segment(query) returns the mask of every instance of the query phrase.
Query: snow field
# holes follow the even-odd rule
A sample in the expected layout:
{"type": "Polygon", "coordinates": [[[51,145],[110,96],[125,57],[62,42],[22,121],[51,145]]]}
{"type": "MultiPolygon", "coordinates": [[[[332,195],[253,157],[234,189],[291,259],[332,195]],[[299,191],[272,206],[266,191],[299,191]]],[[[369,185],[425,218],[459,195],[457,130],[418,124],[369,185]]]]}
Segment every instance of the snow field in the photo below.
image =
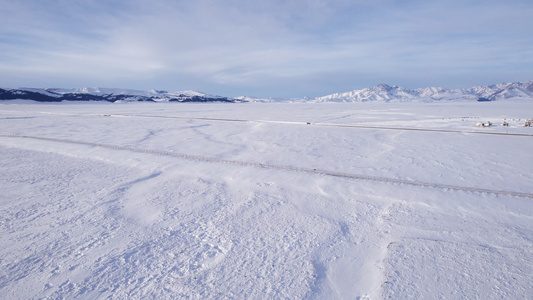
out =
{"type": "MultiPolygon", "coordinates": [[[[0,182],[4,191],[0,201],[1,238],[4,248],[0,250],[0,293],[12,299],[43,298],[194,298],[271,298],[358,299],[457,298],[527,298],[532,292],[532,198],[431,188],[185,159],[155,154],[44,140],[0,137],[0,182]]],[[[219,159],[252,162],[459,186],[531,193],[531,137],[458,133],[421,132],[320,126],[316,123],[358,124],[463,130],[477,130],[461,116],[488,118],[525,118],[532,105],[526,102],[451,104],[223,104],[42,104],[16,102],[0,105],[0,135],[27,135],[147,149],[219,159]],[[239,119],[249,122],[115,116],[119,114],[239,119]]],[[[484,128],[495,132],[528,133],[527,128],[513,126],[506,128],[484,128]]]]}

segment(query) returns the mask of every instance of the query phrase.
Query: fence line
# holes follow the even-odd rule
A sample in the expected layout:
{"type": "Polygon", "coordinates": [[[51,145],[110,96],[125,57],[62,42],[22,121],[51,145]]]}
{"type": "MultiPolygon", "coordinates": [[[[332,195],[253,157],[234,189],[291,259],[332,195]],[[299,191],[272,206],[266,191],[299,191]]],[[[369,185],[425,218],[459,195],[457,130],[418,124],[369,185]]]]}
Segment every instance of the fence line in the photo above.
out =
{"type": "Polygon", "coordinates": [[[8,135],[0,134],[0,137],[15,138],[23,138],[74,144],[85,145],[118,150],[123,150],[141,153],[153,154],[192,160],[246,166],[256,167],[279,170],[301,172],[329,176],[369,181],[390,183],[415,186],[467,192],[502,195],[526,198],[533,198],[533,193],[528,193],[499,190],[441,184],[392,178],[385,177],[354,174],[316,169],[296,167],[283,165],[222,159],[195,155],[177,153],[165,151],[138,148],[121,146],[108,144],[96,143],[64,139],[53,138],[23,135],[8,135]]]}

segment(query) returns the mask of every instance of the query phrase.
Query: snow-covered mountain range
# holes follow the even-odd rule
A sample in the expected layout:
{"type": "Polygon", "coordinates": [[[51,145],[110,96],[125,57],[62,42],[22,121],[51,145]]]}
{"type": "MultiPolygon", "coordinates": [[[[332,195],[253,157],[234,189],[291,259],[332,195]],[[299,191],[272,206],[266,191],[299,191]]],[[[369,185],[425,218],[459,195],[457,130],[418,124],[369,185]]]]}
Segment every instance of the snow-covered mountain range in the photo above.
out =
{"type": "Polygon", "coordinates": [[[325,96],[313,98],[284,99],[274,98],[260,98],[243,96],[233,98],[206,94],[194,91],[169,92],[152,90],[146,91],[105,88],[91,88],[71,89],[49,88],[42,89],[36,88],[0,89],[0,100],[24,99],[45,102],[76,101],[106,101],[110,102],[125,101],[179,102],[310,102],[314,103],[329,102],[365,102],[369,101],[390,102],[420,102],[453,101],[461,100],[466,101],[487,101],[502,100],[512,98],[533,98],[533,80],[525,82],[504,83],[486,86],[480,86],[463,89],[449,89],[434,87],[411,89],[383,84],[368,88],[341,93],[336,93],[325,96]]]}
{"type": "Polygon", "coordinates": [[[162,102],[242,102],[237,99],[230,99],[226,97],[211,95],[193,91],[186,91],[172,92],[152,90],[148,91],[131,90],[127,89],[101,88],[84,88],[76,89],[44,88],[46,89],[34,88],[0,89],[0,100],[27,99],[42,102],[80,101],[106,101],[110,102],[125,101],[139,101],[162,102]]]}
{"type": "Polygon", "coordinates": [[[513,98],[533,98],[533,80],[526,82],[504,83],[482,87],[480,86],[464,89],[446,89],[438,87],[433,87],[414,89],[408,89],[401,87],[382,84],[369,88],[342,93],[336,93],[329,95],[315,98],[312,102],[363,102],[370,101],[393,102],[427,102],[453,100],[492,101],[513,98]]]}

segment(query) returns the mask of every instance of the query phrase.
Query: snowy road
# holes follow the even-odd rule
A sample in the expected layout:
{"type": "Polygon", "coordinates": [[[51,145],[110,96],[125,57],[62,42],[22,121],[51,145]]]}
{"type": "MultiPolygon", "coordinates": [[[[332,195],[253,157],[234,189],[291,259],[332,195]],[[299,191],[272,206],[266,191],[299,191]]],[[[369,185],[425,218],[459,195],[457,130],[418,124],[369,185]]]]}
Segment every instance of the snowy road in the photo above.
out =
{"type": "Polygon", "coordinates": [[[284,124],[303,125],[325,126],[332,127],[357,128],[362,129],[377,129],[390,130],[411,131],[434,132],[448,133],[475,134],[503,135],[514,136],[520,136],[533,137],[533,134],[525,133],[516,133],[488,131],[466,131],[438,129],[418,128],[396,127],[369,126],[350,124],[320,123],[300,122],[280,121],[268,120],[270,121],[260,120],[227,119],[217,118],[198,118],[174,116],[164,116],[142,115],[130,115],[120,114],[118,115],[105,115],[108,116],[135,117],[162,118],[171,118],[195,120],[213,121],[234,122],[244,122],[284,124]]]}
{"type": "MultiPolygon", "coordinates": [[[[406,127],[399,127],[369,126],[353,124],[329,123],[294,122],[290,121],[262,120],[238,119],[214,118],[177,116],[145,115],[121,114],[105,114],[102,116],[111,117],[123,117],[146,118],[180,119],[192,120],[209,121],[234,122],[257,123],[287,124],[296,125],[306,125],[321,126],[334,127],[368,129],[396,130],[405,131],[437,132],[446,133],[475,134],[498,135],[533,137],[533,134],[529,133],[509,133],[508,128],[504,127],[497,131],[490,131],[486,130],[482,131],[462,130],[437,129],[406,127]],[[501,129],[507,129],[507,132],[502,132],[501,129]]],[[[59,113],[60,115],[89,116],[94,116],[94,114],[89,115],[68,113],[59,113]]],[[[50,114],[50,112],[41,112],[46,114],[50,114]]],[[[24,119],[28,117],[20,117],[24,119]]]]}
{"type": "Polygon", "coordinates": [[[417,299],[439,298],[524,299],[533,293],[533,217],[530,150],[533,146],[531,129],[521,127],[518,119],[531,118],[533,104],[526,102],[426,104],[234,104],[121,104],[79,103],[47,104],[13,102],[0,104],[0,184],[3,191],[0,201],[0,294],[9,299],[47,298],[116,299],[147,298],[170,299],[182,298],[279,299],[417,299]],[[472,129],[477,120],[501,120],[514,120],[509,128],[472,129]],[[370,127],[428,129],[424,131],[379,129],[370,127]],[[487,133],[502,133],[518,135],[456,133],[475,130],[487,133]],[[166,117],[109,117],[104,115],[134,115],[166,117]],[[228,122],[224,119],[266,121],[262,122],[228,122]],[[292,126],[307,123],[339,126],[292,126]],[[353,125],[369,127],[362,130],[346,127],[353,125]]]}

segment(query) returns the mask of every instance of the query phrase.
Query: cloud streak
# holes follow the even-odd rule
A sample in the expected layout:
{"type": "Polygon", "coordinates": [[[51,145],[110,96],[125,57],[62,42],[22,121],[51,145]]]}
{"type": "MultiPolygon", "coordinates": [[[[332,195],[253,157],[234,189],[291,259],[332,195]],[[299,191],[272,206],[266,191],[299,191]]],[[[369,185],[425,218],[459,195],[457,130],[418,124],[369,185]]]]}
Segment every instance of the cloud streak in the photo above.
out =
{"type": "Polygon", "coordinates": [[[10,86],[102,86],[117,85],[128,88],[194,89],[233,96],[244,94],[263,96],[317,96],[332,92],[351,90],[383,82],[414,88],[430,85],[460,87],[504,81],[532,79],[533,60],[530,56],[533,44],[529,29],[533,27],[533,4],[527,1],[372,1],[317,0],[311,1],[249,1],[233,0],[165,1],[95,1],[0,1],[3,8],[0,17],[4,26],[0,27],[0,81],[10,86]]]}

